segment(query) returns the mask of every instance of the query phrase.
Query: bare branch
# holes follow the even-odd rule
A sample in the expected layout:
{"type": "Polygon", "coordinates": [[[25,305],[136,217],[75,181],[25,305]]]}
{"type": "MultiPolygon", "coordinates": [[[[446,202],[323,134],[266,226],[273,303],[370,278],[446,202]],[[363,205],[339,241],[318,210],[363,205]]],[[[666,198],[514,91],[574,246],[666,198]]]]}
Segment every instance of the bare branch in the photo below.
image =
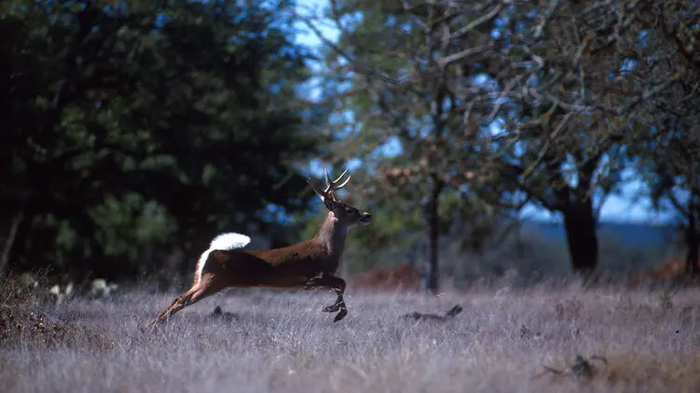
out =
{"type": "Polygon", "coordinates": [[[515,86],[521,82],[525,75],[518,75],[506,84],[506,85],[502,92],[499,94],[493,109],[489,115],[484,123],[489,124],[493,122],[493,121],[500,111],[504,101],[503,99],[510,93],[515,86]]]}
{"type": "Polygon", "coordinates": [[[533,38],[536,42],[543,34],[545,25],[552,19],[561,1],[562,0],[552,0],[547,10],[543,15],[540,24],[535,28],[535,32],[533,38]]]}
{"type": "Polygon", "coordinates": [[[466,59],[474,55],[484,53],[493,48],[493,44],[491,43],[486,45],[469,48],[445,57],[438,59],[438,64],[440,68],[444,69],[448,67],[453,64],[466,59]]]}
{"type": "Polygon", "coordinates": [[[672,188],[668,190],[667,189],[666,196],[671,203],[677,211],[686,216],[690,213],[689,212],[686,208],[677,198],[674,194],[672,188]]]}
{"type": "Polygon", "coordinates": [[[616,110],[614,115],[620,116],[624,115],[631,111],[635,107],[641,103],[646,101],[667,89],[673,84],[680,80],[685,73],[681,71],[682,72],[678,72],[666,81],[657,86],[650,89],[616,110]]]}
{"type": "Polygon", "coordinates": [[[482,25],[487,22],[495,18],[500,12],[503,8],[503,4],[501,3],[493,7],[493,9],[487,13],[467,24],[467,25],[453,33],[443,37],[443,41],[450,41],[459,38],[482,25]]]}
{"type": "Polygon", "coordinates": [[[544,101],[557,101],[559,107],[567,111],[591,113],[598,111],[603,112],[617,116],[622,116],[627,114],[638,105],[648,100],[662,92],[681,79],[684,74],[683,72],[678,72],[670,78],[658,85],[649,89],[636,97],[626,104],[618,107],[611,107],[606,105],[600,104],[585,105],[566,103],[560,100],[556,97],[547,93],[542,94],[533,88],[525,88],[526,94],[530,95],[537,100],[544,101]]]}
{"type": "Polygon", "coordinates": [[[297,18],[305,23],[312,31],[322,43],[330,48],[339,55],[351,63],[355,62],[352,56],[351,56],[346,52],[344,51],[334,43],[325,37],[318,27],[312,22],[310,18],[302,16],[295,12],[292,14],[297,18]]]}
{"type": "Polygon", "coordinates": [[[573,112],[566,113],[562,119],[552,132],[542,148],[539,152],[535,161],[530,165],[525,170],[522,175],[521,182],[525,182],[527,179],[539,165],[542,161],[548,152],[550,148],[553,141],[555,141],[559,134],[564,128],[569,121],[574,117],[575,113],[573,112]]]}

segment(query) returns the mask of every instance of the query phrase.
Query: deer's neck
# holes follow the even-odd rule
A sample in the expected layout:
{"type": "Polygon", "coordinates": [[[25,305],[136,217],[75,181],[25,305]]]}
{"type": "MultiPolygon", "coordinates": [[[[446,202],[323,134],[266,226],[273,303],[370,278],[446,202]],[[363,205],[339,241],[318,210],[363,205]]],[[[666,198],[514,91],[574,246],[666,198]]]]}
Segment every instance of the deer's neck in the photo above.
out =
{"type": "Polygon", "coordinates": [[[321,227],[315,238],[323,245],[330,255],[329,256],[338,258],[339,259],[344,249],[348,228],[331,212],[329,212],[321,226],[321,227]]]}

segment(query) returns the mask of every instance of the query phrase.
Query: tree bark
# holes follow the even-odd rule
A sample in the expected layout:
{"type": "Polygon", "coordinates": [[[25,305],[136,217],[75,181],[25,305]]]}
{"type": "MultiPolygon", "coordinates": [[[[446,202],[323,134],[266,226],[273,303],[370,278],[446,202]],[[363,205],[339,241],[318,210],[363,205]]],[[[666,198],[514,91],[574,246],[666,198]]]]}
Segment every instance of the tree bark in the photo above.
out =
{"type": "Polygon", "coordinates": [[[432,176],[430,190],[424,205],[424,216],[427,232],[428,241],[427,260],[424,278],[424,290],[430,294],[436,294],[439,289],[439,239],[440,235],[439,220],[439,209],[438,205],[443,186],[437,176],[432,176]]]}
{"type": "Polygon", "coordinates": [[[24,215],[24,206],[15,215],[12,221],[9,233],[4,245],[2,255],[0,258],[0,277],[4,277],[7,271],[8,266],[14,251],[15,251],[15,245],[19,229],[25,218],[24,215]]]}
{"type": "Polygon", "coordinates": [[[594,271],[598,263],[598,243],[596,231],[596,222],[592,200],[589,198],[584,201],[578,201],[568,204],[562,211],[564,218],[564,224],[567,238],[567,242],[572,268],[575,272],[587,275],[594,271]]]}
{"type": "Polygon", "coordinates": [[[685,231],[685,238],[687,250],[686,255],[686,272],[691,276],[696,276],[700,273],[700,269],[698,266],[698,260],[700,253],[700,233],[698,233],[698,223],[700,220],[700,211],[694,209],[692,202],[693,198],[691,197],[691,203],[689,203],[688,216],[688,222],[685,231]]]}

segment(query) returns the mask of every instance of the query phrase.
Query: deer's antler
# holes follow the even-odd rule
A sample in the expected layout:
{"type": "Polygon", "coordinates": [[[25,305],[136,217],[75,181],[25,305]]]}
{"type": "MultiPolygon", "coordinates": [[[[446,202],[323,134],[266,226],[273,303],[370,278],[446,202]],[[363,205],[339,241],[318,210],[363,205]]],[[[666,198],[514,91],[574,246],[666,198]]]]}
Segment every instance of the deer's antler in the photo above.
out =
{"type": "Polygon", "coordinates": [[[324,175],[326,183],[326,187],[322,190],[314,185],[311,179],[307,179],[318,196],[323,200],[325,200],[325,198],[329,198],[333,201],[337,201],[335,196],[335,192],[343,188],[349,181],[352,175],[348,175],[346,179],[341,183],[341,179],[348,173],[349,168],[346,168],[344,172],[340,176],[334,180],[331,180],[327,170],[324,168],[324,175]]]}
{"type": "Polygon", "coordinates": [[[346,168],[344,172],[337,178],[333,181],[331,181],[330,177],[326,169],[324,169],[325,178],[326,182],[326,189],[324,190],[324,194],[329,195],[335,201],[335,194],[334,196],[335,191],[342,189],[349,181],[352,175],[348,175],[344,182],[338,184],[341,179],[347,174],[349,168],[346,168]]]}

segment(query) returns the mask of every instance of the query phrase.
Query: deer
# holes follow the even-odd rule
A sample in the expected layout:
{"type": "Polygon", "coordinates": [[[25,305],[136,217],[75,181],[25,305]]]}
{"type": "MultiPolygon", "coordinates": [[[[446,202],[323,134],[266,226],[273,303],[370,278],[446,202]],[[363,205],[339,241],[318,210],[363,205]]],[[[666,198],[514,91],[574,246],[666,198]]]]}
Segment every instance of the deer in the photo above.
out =
{"type": "Polygon", "coordinates": [[[229,287],[244,288],[262,287],[277,289],[301,289],[306,290],[325,289],[335,292],[336,298],[334,303],[323,308],[322,312],[337,313],[333,322],[341,321],[347,314],[347,307],[343,297],[347,283],[341,278],[334,275],[339,265],[345,246],[348,230],[354,227],[368,225],[371,221],[372,213],[359,211],[336,197],[336,192],[346,186],[350,179],[350,175],[341,183],[341,179],[349,172],[347,168],[336,180],[331,180],[327,170],[324,170],[326,189],[321,189],[308,177],[307,182],[324,204],[328,211],[320,228],[314,237],[309,240],[283,247],[266,250],[243,250],[252,240],[246,235],[233,232],[220,234],[212,240],[208,249],[202,253],[195,266],[194,279],[191,288],[181,295],[153,321],[145,326],[143,330],[152,328],[168,320],[177,312],[229,287]]]}

